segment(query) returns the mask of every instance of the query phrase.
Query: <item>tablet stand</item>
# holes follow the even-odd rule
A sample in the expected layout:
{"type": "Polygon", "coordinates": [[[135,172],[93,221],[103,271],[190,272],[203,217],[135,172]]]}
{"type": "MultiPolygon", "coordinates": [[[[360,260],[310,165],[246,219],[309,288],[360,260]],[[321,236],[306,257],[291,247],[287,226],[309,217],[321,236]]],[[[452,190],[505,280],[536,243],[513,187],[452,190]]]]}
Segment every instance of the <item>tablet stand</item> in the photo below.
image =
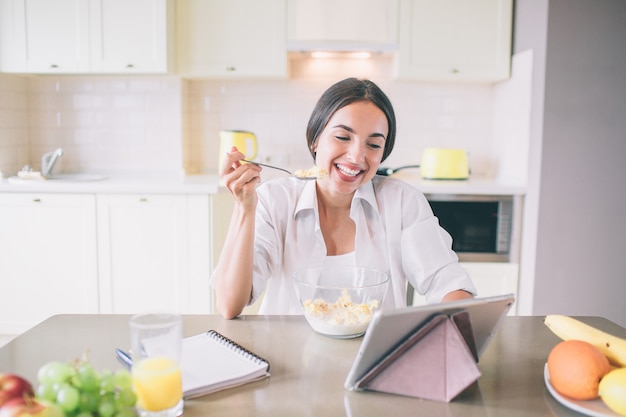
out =
{"type": "Polygon", "coordinates": [[[357,383],[357,388],[434,400],[449,402],[480,377],[481,373],[476,365],[477,353],[468,313],[462,311],[451,316],[437,315],[420,328],[386,356],[357,383]]]}

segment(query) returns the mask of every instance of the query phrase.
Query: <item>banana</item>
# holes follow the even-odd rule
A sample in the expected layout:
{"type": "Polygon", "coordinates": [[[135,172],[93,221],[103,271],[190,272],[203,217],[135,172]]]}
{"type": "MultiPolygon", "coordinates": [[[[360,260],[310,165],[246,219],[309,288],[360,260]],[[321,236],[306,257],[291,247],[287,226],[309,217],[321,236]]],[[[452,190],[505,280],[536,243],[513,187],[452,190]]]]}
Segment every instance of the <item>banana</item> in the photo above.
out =
{"type": "Polygon", "coordinates": [[[545,315],[544,323],[555,335],[564,340],[580,340],[585,341],[595,346],[614,364],[621,367],[626,366],[626,340],[607,333],[595,328],[569,316],[552,314],[554,315],[545,315]]]}

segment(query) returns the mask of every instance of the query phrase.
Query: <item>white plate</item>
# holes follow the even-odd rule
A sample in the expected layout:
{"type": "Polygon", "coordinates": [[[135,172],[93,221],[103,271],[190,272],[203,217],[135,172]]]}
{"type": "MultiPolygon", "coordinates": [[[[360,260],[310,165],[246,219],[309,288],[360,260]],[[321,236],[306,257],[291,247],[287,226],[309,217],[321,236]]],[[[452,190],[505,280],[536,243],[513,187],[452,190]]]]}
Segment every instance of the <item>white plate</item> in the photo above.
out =
{"type": "Polygon", "coordinates": [[[594,417],[620,417],[617,413],[613,412],[601,399],[589,400],[576,400],[565,397],[558,393],[552,385],[550,381],[549,373],[547,363],[544,365],[544,379],[547,389],[556,400],[566,407],[583,414],[594,417]]]}

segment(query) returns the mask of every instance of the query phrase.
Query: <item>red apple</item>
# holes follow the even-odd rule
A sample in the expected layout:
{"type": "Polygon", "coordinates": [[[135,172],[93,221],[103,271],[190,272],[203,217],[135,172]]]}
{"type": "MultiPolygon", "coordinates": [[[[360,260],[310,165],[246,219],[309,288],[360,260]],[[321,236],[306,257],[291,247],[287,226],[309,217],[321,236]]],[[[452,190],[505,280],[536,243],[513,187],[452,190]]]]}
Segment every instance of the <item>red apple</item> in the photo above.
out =
{"type": "Polygon", "coordinates": [[[15,374],[0,374],[0,408],[5,403],[10,400],[17,397],[34,397],[34,393],[33,388],[29,381],[15,374]]]}
{"type": "Polygon", "coordinates": [[[0,409],[0,417],[65,417],[65,415],[61,408],[55,404],[50,403],[30,397],[18,397],[7,401],[0,409]]]}

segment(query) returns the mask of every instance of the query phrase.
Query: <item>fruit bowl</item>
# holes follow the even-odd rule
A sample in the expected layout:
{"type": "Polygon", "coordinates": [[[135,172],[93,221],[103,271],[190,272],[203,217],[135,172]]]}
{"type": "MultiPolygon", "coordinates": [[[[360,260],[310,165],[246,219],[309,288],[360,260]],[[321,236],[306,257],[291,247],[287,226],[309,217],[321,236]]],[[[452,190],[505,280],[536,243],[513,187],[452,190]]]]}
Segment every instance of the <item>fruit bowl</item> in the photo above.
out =
{"type": "Polygon", "coordinates": [[[335,338],[353,338],[363,335],[375,310],[381,306],[389,283],[389,277],[385,273],[368,268],[351,266],[323,266],[303,269],[294,273],[293,277],[300,302],[303,308],[304,315],[313,330],[321,334],[335,338]]]}

